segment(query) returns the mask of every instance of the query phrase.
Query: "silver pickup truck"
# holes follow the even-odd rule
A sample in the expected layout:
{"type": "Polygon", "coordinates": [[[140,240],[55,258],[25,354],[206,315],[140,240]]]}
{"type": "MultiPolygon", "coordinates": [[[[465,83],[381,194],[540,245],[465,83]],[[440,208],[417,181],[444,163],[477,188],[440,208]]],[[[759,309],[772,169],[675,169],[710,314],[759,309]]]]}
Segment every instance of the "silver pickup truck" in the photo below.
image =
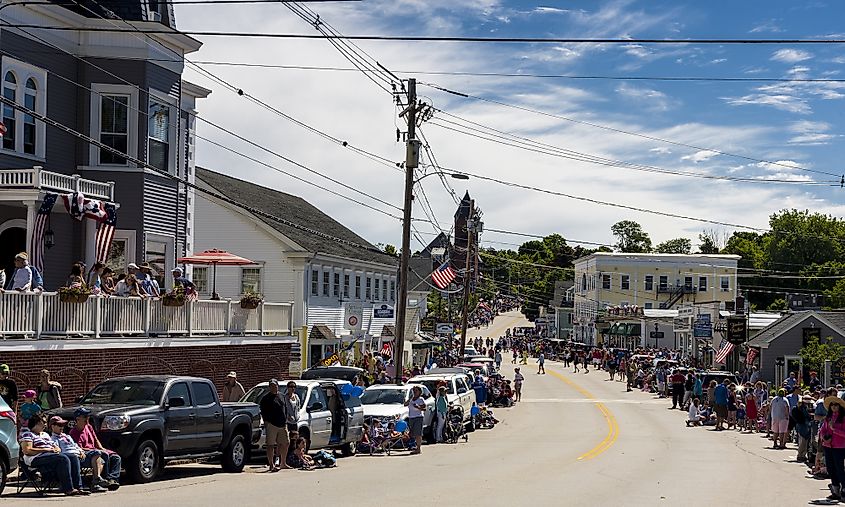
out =
{"type": "MultiPolygon", "coordinates": [[[[346,381],[320,379],[322,380],[294,380],[297,386],[296,393],[302,403],[298,424],[300,436],[306,439],[308,450],[328,449],[340,449],[344,456],[351,456],[356,452],[357,444],[362,435],[364,418],[362,405],[359,398],[355,397],[344,398],[341,393],[343,386],[350,383],[346,381]]],[[[264,395],[268,393],[269,386],[266,382],[257,385],[250,389],[240,401],[244,402],[259,403],[264,395]]],[[[261,436],[254,448],[265,449],[265,424],[261,420],[261,436]]]]}

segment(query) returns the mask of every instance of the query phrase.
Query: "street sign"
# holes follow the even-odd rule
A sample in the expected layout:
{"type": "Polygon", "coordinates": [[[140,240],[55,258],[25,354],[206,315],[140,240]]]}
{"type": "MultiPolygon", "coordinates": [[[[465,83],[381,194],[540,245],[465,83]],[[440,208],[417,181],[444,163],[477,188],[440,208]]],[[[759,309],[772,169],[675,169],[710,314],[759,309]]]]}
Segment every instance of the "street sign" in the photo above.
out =
{"type": "Polygon", "coordinates": [[[379,307],[373,307],[373,317],[376,318],[389,319],[394,318],[394,308],[384,304],[379,307]]]}
{"type": "Polygon", "coordinates": [[[693,317],[694,315],[694,310],[695,310],[693,306],[682,306],[678,308],[678,317],[681,318],[686,318],[693,317]]]}
{"type": "Polygon", "coordinates": [[[660,339],[664,338],[664,332],[660,331],[651,331],[650,334],[650,338],[655,339],[660,339]]]}
{"type": "Polygon", "coordinates": [[[363,306],[359,303],[344,303],[344,329],[356,331],[361,329],[363,317],[363,306]]]}
{"type": "Polygon", "coordinates": [[[726,340],[735,345],[739,345],[745,343],[747,336],[747,321],[745,317],[729,317],[727,320],[727,327],[726,340]]]}
{"type": "Polygon", "coordinates": [[[450,335],[454,333],[454,324],[450,323],[436,323],[436,334],[442,334],[446,335],[446,334],[450,335]]]}
{"type": "Polygon", "coordinates": [[[302,352],[300,343],[296,342],[297,343],[292,344],[289,358],[289,374],[297,378],[300,373],[302,369],[301,362],[302,358],[301,353],[302,352]]]}

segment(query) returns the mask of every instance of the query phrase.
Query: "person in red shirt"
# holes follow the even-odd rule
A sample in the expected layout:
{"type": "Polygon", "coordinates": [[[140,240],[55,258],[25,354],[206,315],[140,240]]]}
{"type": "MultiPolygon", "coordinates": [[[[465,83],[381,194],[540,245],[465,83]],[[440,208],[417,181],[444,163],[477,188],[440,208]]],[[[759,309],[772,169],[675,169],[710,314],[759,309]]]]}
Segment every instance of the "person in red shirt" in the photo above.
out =
{"type": "Polygon", "coordinates": [[[672,409],[679,408],[683,411],[683,403],[684,385],[685,377],[677,368],[669,378],[672,388],[672,403],[673,401],[672,409]]]}
{"type": "Polygon", "coordinates": [[[70,430],[69,434],[79,447],[86,451],[86,457],[82,464],[84,466],[90,466],[90,461],[94,459],[102,459],[104,463],[103,472],[105,476],[102,485],[112,491],[117,490],[120,486],[119,482],[121,469],[121,457],[116,453],[104,447],[99,440],[93,427],[89,422],[91,411],[84,407],[79,407],[74,412],[76,423],[75,427],[70,430]]]}

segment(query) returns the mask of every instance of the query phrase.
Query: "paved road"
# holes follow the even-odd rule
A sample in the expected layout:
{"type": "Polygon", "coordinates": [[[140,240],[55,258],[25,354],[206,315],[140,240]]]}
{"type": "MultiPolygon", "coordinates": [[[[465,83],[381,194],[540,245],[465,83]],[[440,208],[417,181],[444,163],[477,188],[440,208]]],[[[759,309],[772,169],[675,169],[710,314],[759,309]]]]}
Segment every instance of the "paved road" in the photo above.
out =
{"type": "MultiPolygon", "coordinates": [[[[702,505],[805,505],[809,499],[826,495],[826,483],[803,478],[806,468],[792,461],[796,452],[765,449],[767,441],[756,434],[718,433],[702,428],[685,428],[683,412],[667,410],[668,403],[643,392],[626,393],[623,383],[607,381],[604,372],[574,373],[558,364],[547,362],[548,375],[537,375],[535,362],[523,367],[527,377],[523,402],[512,409],[498,409],[494,412],[502,421],[495,429],[475,431],[466,444],[425,446],[421,455],[363,456],[341,459],[336,470],[265,472],[263,467],[251,466],[243,474],[229,475],[210,465],[188,465],[171,468],[163,481],[144,486],[126,486],[117,492],[61,502],[88,506],[120,504],[124,506],[175,505],[268,505],[295,502],[304,505],[323,505],[336,502],[351,506],[397,504],[426,506],[467,504],[474,501],[484,505],[525,505],[531,502],[544,502],[554,505],[702,505]]],[[[477,331],[483,337],[521,323],[517,315],[507,315],[488,329],[477,331]]],[[[42,504],[44,499],[2,499],[10,505],[42,504]]],[[[509,376],[513,367],[508,361],[502,367],[509,376]]]]}

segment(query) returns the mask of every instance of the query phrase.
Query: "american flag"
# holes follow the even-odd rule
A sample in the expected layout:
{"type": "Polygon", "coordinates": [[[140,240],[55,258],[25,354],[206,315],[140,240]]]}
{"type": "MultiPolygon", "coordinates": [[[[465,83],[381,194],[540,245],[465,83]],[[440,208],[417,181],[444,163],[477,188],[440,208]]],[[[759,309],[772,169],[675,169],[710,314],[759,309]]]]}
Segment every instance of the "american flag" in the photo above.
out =
{"type": "Polygon", "coordinates": [[[43,273],[43,248],[44,250],[43,240],[49,218],[52,210],[57,200],[58,194],[46,194],[37,213],[30,245],[31,263],[40,273],[43,273]]]}
{"type": "Polygon", "coordinates": [[[735,346],[731,343],[726,340],[724,340],[721,345],[714,358],[714,362],[719,363],[725,363],[728,356],[733,350],[735,346]]]}
{"type": "Polygon", "coordinates": [[[440,289],[445,289],[456,277],[457,273],[449,264],[448,260],[430,274],[435,286],[440,289]]]}
{"type": "Polygon", "coordinates": [[[95,245],[96,243],[96,261],[104,263],[107,261],[109,252],[112,242],[117,222],[116,207],[114,203],[105,203],[103,207],[106,215],[105,219],[100,225],[97,231],[95,245]]]}

